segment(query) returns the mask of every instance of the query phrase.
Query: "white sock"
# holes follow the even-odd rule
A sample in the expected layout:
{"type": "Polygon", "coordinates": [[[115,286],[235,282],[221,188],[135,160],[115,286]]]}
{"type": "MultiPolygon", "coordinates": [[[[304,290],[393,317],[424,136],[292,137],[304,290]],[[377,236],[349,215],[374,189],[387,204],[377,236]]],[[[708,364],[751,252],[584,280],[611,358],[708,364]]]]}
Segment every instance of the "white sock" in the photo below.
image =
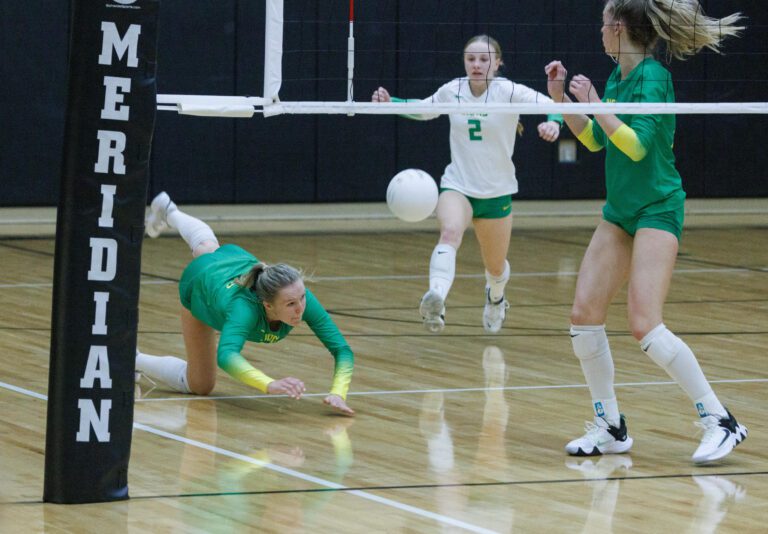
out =
{"type": "Polygon", "coordinates": [[[179,358],[171,356],[156,356],[144,354],[137,351],[136,358],[136,370],[146,375],[150,378],[164,384],[174,390],[183,393],[190,393],[187,381],[187,362],[179,358]]]}
{"type": "Polygon", "coordinates": [[[171,204],[166,214],[166,220],[170,226],[177,229],[192,251],[194,251],[203,241],[209,241],[218,242],[216,237],[210,226],[201,220],[187,214],[178,209],[175,204],[171,204]]]}
{"type": "Polygon", "coordinates": [[[455,277],[456,250],[453,246],[446,244],[438,244],[433,251],[430,262],[430,289],[436,291],[444,299],[446,299],[455,277]]]}
{"type": "Polygon", "coordinates": [[[503,272],[499,277],[495,277],[486,270],[485,273],[487,287],[489,288],[489,296],[492,303],[498,303],[504,296],[504,290],[510,276],[510,267],[509,262],[505,259],[505,266],[503,272]]]}
{"type": "Polygon", "coordinates": [[[620,426],[620,414],[614,388],[614,365],[604,325],[589,326],[581,325],[572,325],[570,332],[574,353],[579,359],[592,399],[595,415],[604,418],[611,426],[620,426]]]}
{"type": "Polygon", "coordinates": [[[726,410],[717,398],[704,375],[694,354],[688,346],[661,323],[649,332],[640,342],[641,348],[650,358],[667,372],[683,389],[692,401],[700,416],[712,415],[726,416],[726,410]]]}

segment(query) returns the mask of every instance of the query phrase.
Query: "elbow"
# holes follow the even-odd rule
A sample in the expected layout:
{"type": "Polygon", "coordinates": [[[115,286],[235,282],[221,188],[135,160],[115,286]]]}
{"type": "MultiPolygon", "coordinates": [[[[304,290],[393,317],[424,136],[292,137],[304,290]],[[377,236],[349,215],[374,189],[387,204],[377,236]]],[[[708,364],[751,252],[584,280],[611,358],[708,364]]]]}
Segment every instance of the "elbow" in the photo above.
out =
{"type": "Polygon", "coordinates": [[[647,155],[647,151],[643,148],[644,149],[639,149],[628,154],[627,154],[630,159],[635,163],[640,162],[645,159],[647,155]]]}

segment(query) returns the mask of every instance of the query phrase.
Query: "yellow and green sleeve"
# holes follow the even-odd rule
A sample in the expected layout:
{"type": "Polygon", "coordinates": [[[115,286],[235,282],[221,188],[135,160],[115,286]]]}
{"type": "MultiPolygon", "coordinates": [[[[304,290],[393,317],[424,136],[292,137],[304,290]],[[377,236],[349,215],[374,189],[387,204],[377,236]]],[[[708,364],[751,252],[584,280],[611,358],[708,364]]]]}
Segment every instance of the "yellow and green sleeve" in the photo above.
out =
{"type": "Polygon", "coordinates": [[[308,289],[306,299],[307,303],[303,318],[318,338],[329,351],[335,360],[333,380],[330,393],[345,399],[351,382],[354,364],[354,354],[334,322],[314,295],[308,289]]]}
{"type": "MultiPolygon", "coordinates": [[[[640,140],[635,130],[626,124],[622,124],[615,132],[608,137],[611,143],[629,158],[636,162],[640,161],[647,155],[647,151],[643,144],[640,140]]],[[[577,138],[586,148],[592,152],[596,152],[602,149],[603,145],[599,142],[595,133],[595,124],[594,120],[590,120],[577,138]]]]}
{"type": "Polygon", "coordinates": [[[594,128],[594,120],[589,120],[585,127],[576,137],[590,152],[598,152],[604,147],[596,138],[594,128]]]}
{"type": "Polygon", "coordinates": [[[251,365],[239,352],[219,355],[217,361],[219,367],[235,379],[264,393],[267,393],[267,387],[274,379],[265,374],[251,365]]]}
{"type": "Polygon", "coordinates": [[[635,130],[623,123],[609,138],[612,143],[623,153],[635,162],[641,161],[647,155],[647,151],[641,142],[635,130]]]}

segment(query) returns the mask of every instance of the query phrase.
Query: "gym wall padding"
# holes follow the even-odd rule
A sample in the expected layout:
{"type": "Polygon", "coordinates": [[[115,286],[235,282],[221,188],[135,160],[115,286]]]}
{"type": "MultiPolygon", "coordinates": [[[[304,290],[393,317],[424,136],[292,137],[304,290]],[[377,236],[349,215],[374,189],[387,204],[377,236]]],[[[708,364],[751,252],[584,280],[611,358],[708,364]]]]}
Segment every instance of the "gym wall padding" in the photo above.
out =
{"type": "MultiPolygon", "coordinates": [[[[388,179],[405,167],[421,167],[438,178],[450,160],[447,118],[421,123],[388,116],[283,116],[245,120],[184,117],[165,111],[158,114],[149,192],[167,190],[181,203],[246,203],[382,201],[388,179]]],[[[543,66],[551,59],[563,59],[571,74],[585,73],[601,87],[614,65],[602,51],[600,33],[603,0],[356,0],[355,100],[366,101],[379,84],[404,97],[427,97],[448,79],[464,74],[460,51],[469,36],[485,31],[498,38],[505,52],[505,76],[544,92],[543,66]],[[424,55],[419,50],[442,51],[424,55]]],[[[2,128],[0,132],[0,205],[55,205],[64,103],[66,20],[62,8],[38,1],[0,3],[1,44],[0,71],[7,82],[0,89],[2,128]],[[22,24],[25,19],[40,20],[39,26],[22,24]]],[[[260,0],[161,1],[157,91],[164,93],[262,95],[264,3],[260,0]]],[[[679,115],[675,152],[689,197],[768,197],[768,181],[763,176],[768,160],[761,133],[768,128],[766,115],[679,115]]],[[[759,2],[706,0],[701,3],[709,15],[721,17],[742,10],[749,25],[742,38],[726,40],[723,57],[707,52],[685,62],[671,62],[678,102],[765,101],[768,91],[768,11],[759,2]]],[[[285,0],[285,42],[283,100],[345,100],[347,0],[285,0]]],[[[577,164],[559,164],[556,147],[537,139],[537,116],[523,117],[526,132],[517,144],[515,158],[520,186],[519,199],[603,198],[603,156],[579,148],[577,164]]]]}

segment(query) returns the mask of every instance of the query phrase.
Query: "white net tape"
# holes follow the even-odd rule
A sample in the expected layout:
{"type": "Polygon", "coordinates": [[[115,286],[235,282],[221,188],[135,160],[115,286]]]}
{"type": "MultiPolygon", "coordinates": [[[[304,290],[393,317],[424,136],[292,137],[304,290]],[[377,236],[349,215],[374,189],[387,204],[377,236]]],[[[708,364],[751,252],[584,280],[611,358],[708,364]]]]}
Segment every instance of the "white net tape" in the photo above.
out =
{"type": "Polygon", "coordinates": [[[591,104],[571,103],[521,103],[455,104],[412,102],[405,103],[311,102],[273,102],[267,99],[255,97],[190,95],[158,95],[158,109],[176,111],[181,114],[226,117],[250,117],[260,111],[266,116],[285,114],[365,114],[372,115],[413,114],[436,115],[456,113],[504,113],[524,115],[571,114],[768,114],[768,102],[728,103],[595,103],[591,104]]]}

